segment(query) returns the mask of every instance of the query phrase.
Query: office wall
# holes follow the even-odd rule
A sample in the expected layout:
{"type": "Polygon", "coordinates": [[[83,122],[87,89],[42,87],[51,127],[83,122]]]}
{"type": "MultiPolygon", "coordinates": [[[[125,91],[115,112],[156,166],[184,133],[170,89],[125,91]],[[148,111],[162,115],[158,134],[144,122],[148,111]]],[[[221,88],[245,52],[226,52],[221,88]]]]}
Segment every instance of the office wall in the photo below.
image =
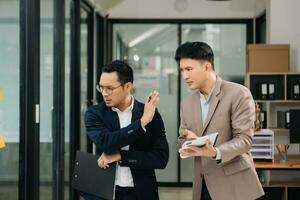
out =
{"type": "Polygon", "coordinates": [[[299,11],[300,5],[300,0],[270,0],[270,16],[269,23],[270,27],[269,34],[270,34],[269,43],[275,43],[277,44],[286,43],[290,44],[290,65],[291,71],[300,72],[300,32],[299,19],[300,15],[299,11]]]}
{"type": "Polygon", "coordinates": [[[150,0],[127,0],[125,1],[120,1],[120,3],[116,5],[108,11],[110,18],[176,18],[215,18],[252,18],[254,15],[254,4],[255,0],[246,0],[230,1],[218,2],[203,0],[150,0]]]}
{"type": "Polygon", "coordinates": [[[255,16],[259,16],[265,11],[267,3],[267,1],[270,1],[268,0],[255,0],[254,5],[254,10],[255,16]]]}

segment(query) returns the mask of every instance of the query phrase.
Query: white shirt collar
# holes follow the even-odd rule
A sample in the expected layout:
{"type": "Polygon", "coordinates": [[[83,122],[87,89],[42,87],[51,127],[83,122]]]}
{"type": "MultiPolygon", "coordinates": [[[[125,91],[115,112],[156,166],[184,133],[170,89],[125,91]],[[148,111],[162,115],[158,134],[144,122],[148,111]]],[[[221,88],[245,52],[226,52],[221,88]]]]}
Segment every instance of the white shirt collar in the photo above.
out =
{"type": "Polygon", "coordinates": [[[211,97],[216,85],[216,83],[211,90],[208,96],[207,100],[206,100],[204,95],[199,91],[200,95],[200,99],[201,99],[206,103],[210,102],[211,97]]]}

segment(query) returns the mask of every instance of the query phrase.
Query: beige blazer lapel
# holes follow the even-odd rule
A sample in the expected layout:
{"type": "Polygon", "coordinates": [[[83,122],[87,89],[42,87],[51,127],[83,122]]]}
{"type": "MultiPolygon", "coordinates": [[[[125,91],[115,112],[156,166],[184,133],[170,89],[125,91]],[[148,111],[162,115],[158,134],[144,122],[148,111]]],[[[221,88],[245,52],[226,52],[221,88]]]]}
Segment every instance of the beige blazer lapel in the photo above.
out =
{"type": "Polygon", "coordinates": [[[202,130],[201,134],[202,136],[205,131],[212,118],[220,100],[218,96],[218,95],[220,92],[220,90],[222,79],[217,76],[217,78],[216,85],[211,97],[212,98],[211,101],[209,109],[207,116],[206,121],[202,130]]]}

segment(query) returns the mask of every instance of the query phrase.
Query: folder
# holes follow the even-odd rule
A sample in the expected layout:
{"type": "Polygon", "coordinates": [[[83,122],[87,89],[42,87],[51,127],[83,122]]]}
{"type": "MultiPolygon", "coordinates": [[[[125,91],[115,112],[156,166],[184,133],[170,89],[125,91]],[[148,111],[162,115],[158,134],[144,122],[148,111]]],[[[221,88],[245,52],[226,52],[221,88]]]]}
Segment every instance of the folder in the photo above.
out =
{"type": "Polygon", "coordinates": [[[116,163],[111,163],[107,169],[99,168],[97,161],[99,156],[94,155],[86,152],[76,151],[76,158],[73,176],[72,183],[72,187],[80,191],[87,193],[109,200],[113,200],[114,196],[115,179],[116,169],[116,163]]]}

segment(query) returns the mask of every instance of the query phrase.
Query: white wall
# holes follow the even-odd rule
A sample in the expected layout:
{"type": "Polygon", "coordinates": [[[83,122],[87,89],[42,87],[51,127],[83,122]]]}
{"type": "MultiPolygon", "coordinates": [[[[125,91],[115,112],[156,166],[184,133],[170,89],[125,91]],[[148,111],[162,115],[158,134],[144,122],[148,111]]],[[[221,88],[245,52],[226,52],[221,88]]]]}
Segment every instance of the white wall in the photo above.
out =
{"type": "Polygon", "coordinates": [[[230,1],[218,2],[204,0],[124,0],[119,4],[114,7],[108,11],[109,15],[109,18],[174,18],[196,18],[200,19],[219,18],[252,18],[254,15],[254,0],[234,0],[230,1]],[[187,9],[180,11],[176,10],[175,5],[176,1],[181,5],[187,9]]]}
{"type": "Polygon", "coordinates": [[[255,12],[255,16],[259,16],[265,11],[266,7],[266,3],[268,2],[265,2],[270,0],[255,0],[254,5],[255,12]]]}
{"type": "Polygon", "coordinates": [[[299,10],[300,6],[300,0],[271,0],[270,4],[269,35],[269,43],[276,44],[290,44],[290,70],[296,72],[300,72],[300,31],[299,20],[300,14],[299,10]]]}

